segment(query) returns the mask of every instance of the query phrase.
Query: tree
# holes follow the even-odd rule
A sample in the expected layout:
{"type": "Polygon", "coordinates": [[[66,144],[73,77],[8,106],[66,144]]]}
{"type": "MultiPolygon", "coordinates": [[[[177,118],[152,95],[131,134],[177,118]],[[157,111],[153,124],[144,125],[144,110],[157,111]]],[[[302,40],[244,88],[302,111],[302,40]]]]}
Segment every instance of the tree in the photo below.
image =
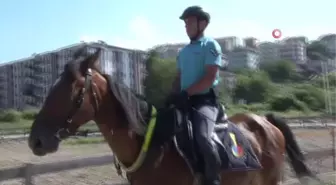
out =
{"type": "Polygon", "coordinates": [[[308,109],[306,105],[302,102],[298,100],[293,96],[289,94],[287,95],[277,95],[271,99],[269,103],[272,110],[273,110],[281,112],[291,110],[293,110],[308,111],[308,109]]]}
{"type": "Polygon", "coordinates": [[[259,71],[255,71],[257,72],[252,73],[247,76],[243,75],[239,75],[237,81],[237,85],[234,90],[234,96],[235,100],[243,99],[244,100],[248,103],[257,103],[266,101],[269,97],[270,92],[272,92],[273,86],[272,88],[271,82],[268,76],[265,72],[259,71]]]}
{"type": "Polygon", "coordinates": [[[295,78],[296,71],[295,70],[296,67],[294,63],[290,61],[285,61],[281,60],[283,61],[278,61],[270,63],[265,63],[260,66],[260,69],[266,72],[269,76],[273,82],[286,82],[291,80],[295,78]]]}
{"type": "Polygon", "coordinates": [[[304,85],[299,88],[295,89],[293,93],[296,99],[297,99],[302,102],[303,102],[312,110],[316,111],[324,109],[325,104],[324,97],[324,93],[320,90],[316,88],[309,84],[305,85],[304,85]]]}
{"type": "Polygon", "coordinates": [[[335,52],[330,51],[326,46],[325,44],[324,44],[320,41],[314,41],[308,45],[306,49],[306,51],[307,57],[311,60],[317,60],[334,59],[335,57],[335,52]]]}
{"type": "Polygon", "coordinates": [[[171,89],[171,85],[176,75],[176,61],[174,60],[166,60],[159,58],[159,55],[154,51],[150,51],[146,63],[146,68],[148,76],[146,77],[144,82],[145,88],[145,94],[149,102],[153,103],[156,107],[161,107],[163,104],[163,102],[166,97],[170,91],[171,89]]]}

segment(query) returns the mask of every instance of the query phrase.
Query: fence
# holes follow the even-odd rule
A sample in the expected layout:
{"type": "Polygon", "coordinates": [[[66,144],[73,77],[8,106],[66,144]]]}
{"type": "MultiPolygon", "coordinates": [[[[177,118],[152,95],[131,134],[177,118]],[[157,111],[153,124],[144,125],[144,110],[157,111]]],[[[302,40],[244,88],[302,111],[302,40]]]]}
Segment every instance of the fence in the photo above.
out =
{"type": "MultiPolygon", "coordinates": [[[[335,117],[327,116],[323,116],[325,117],[297,117],[285,118],[286,120],[292,128],[322,128],[332,126],[332,127],[336,127],[336,122],[335,117]]],[[[20,137],[27,137],[31,129],[27,128],[11,128],[1,129],[0,127],[0,138],[1,140],[1,136],[10,135],[14,135],[19,138],[20,137]]],[[[85,136],[89,135],[93,133],[96,135],[98,131],[98,128],[83,128],[78,134],[81,136],[85,136]]]]}
{"type": "MultiPolygon", "coordinates": [[[[309,166],[311,166],[316,173],[324,173],[320,166],[324,165],[328,165],[328,171],[336,171],[335,146],[335,128],[328,128],[322,125],[335,122],[328,120],[319,121],[315,124],[314,123],[317,119],[309,119],[307,121],[300,119],[294,119],[292,118],[290,122],[292,126],[299,128],[294,130],[300,145],[304,151],[310,151],[304,154],[309,162],[309,166]],[[318,140],[323,136],[328,136],[329,132],[332,138],[333,139],[323,140],[318,140]],[[325,128],[316,130],[308,129],[306,127],[313,128],[315,127],[309,125],[321,125],[317,128],[325,128]],[[319,151],[315,149],[321,147],[319,151]],[[313,147],[312,143],[315,143],[313,147]]],[[[4,169],[0,169],[0,182],[20,178],[24,180],[24,184],[33,185],[33,179],[38,179],[35,177],[41,177],[41,174],[48,176],[57,172],[62,173],[57,179],[63,179],[63,174],[67,173],[70,178],[77,179],[76,175],[70,174],[68,170],[81,170],[90,167],[102,168],[105,166],[109,165],[109,170],[106,176],[113,176],[112,166],[113,162],[113,158],[111,154],[94,157],[88,157],[71,160],[64,160],[56,162],[46,162],[38,164],[32,162],[26,163],[22,166],[18,167],[12,167],[4,169]],[[68,171],[66,172],[60,172],[62,171],[68,171]]],[[[12,150],[10,156],[13,153],[23,151],[14,151],[12,146],[8,145],[5,149],[8,150],[12,150]]],[[[98,184],[99,178],[90,179],[91,183],[87,184],[98,184]]],[[[2,158],[7,157],[0,151],[1,154],[0,163],[2,158]]],[[[92,170],[84,175],[92,174],[92,170]]],[[[286,170],[286,174],[290,174],[289,170],[286,170]]],[[[99,170],[95,174],[101,173],[99,170]]],[[[68,182],[64,184],[72,184],[68,182]]],[[[24,145],[28,145],[25,142],[24,145]]],[[[291,174],[286,176],[292,176],[291,174]]],[[[46,184],[45,182],[40,184],[46,184]]]]}

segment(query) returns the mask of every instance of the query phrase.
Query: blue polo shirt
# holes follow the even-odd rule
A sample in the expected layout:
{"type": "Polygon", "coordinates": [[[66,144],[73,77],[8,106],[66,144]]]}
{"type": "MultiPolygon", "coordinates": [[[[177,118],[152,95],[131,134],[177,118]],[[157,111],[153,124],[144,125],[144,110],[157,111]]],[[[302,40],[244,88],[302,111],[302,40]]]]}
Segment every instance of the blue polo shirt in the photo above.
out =
{"type": "MultiPolygon", "coordinates": [[[[211,38],[207,37],[201,37],[198,41],[193,41],[182,49],[180,51],[177,58],[177,66],[181,73],[181,80],[180,78],[181,89],[184,90],[188,88],[192,85],[197,82],[205,75],[206,71],[206,65],[216,65],[221,67],[222,63],[221,58],[221,52],[222,54],[221,48],[217,41],[211,38]]],[[[219,76],[218,71],[216,77],[211,87],[215,87],[219,82],[219,76]]],[[[209,92],[210,87],[200,94],[209,92]]]]}

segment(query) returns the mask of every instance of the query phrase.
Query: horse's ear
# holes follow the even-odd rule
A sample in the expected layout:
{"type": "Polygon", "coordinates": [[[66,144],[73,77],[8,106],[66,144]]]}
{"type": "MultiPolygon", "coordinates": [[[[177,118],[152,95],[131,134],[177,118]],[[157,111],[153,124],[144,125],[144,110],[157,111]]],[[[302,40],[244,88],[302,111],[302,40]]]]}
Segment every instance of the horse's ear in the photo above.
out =
{"type": "Polygon", "coordinates": [[[74,52],[73,57],[76,59],[81,56],[85,54],[87,47],[85,44],[84,46],[80,48],[76,51],[74,52]]]}
{"type": "Polygon", "coordinates": [[[87,60],[84,61],[84,64],[85,68],[98,69],[99,67],[99,59],[101,52],[102,49],[100,48],[98,48],[95,53],[88,57],[87,60]]]}

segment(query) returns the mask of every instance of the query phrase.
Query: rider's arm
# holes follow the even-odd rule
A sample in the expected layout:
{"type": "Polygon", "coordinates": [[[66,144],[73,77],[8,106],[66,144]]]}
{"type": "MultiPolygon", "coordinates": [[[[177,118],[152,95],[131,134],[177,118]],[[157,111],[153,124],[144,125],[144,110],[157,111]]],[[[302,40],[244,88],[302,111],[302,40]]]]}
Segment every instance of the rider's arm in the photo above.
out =
{"type": "Polygon", "coordinates": [[[221,61],[221,48],[217,41],[212,41],[214,42],[208,42],[205,47],[206,51],[205,58],[205,65],[206,71],[204,76],[196,83],[191,86],[187,89],[188,94],[191,95],[201,92],[210,87],[211,87],[216,77],[217,72],[218,72],[222,62],[221,61]]]}

